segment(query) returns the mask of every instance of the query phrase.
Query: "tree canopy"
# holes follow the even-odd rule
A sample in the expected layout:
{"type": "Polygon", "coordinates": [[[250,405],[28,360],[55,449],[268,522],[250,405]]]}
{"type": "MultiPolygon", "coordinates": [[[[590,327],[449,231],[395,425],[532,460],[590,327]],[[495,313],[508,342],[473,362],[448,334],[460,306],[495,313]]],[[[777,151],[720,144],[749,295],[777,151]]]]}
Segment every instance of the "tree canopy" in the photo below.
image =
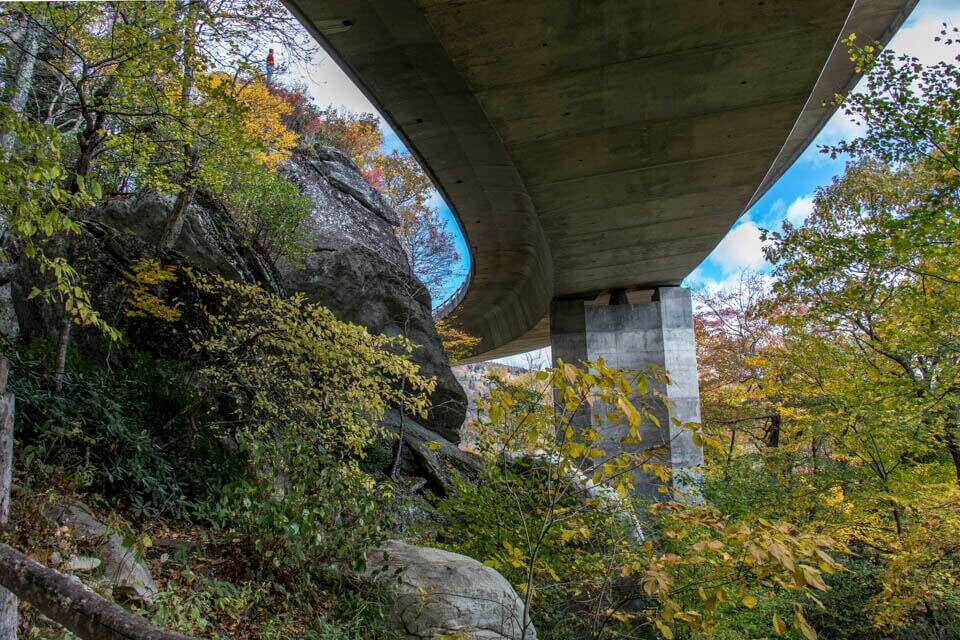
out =
{"type": "MultiPolygon", "coordinates": [[[[782,230],[766,232],[766,254],[773,266],[770,275],[744,275],[739,289],[701,298],[697,321],[705,428],[726,444],[714,454],[704,494],[733,510],[758,512],[816,526],[842,543],[853,573],[830,584],[858,600],[864,624],[880,633],[902,633],[906,637],[951,638],[960,620],[960,449],[960,332],[960,208],[957,165],[960,70],[947,62],[925,67],[917,59],[850,40],[851,60],[867,74],[863,90],[839,101],[840,109],[862,125],[863,136],[825,148],[823,152],[848,159],[845,172],[817,191],[812,214],[800,225],[784,223],[782,230]]],[[[938,40],[954,54],[957,50],[956,29],[945,27],[938,40]]],[[[838,624],[839,615],[819,613],[826,628],[838,624]]]]}

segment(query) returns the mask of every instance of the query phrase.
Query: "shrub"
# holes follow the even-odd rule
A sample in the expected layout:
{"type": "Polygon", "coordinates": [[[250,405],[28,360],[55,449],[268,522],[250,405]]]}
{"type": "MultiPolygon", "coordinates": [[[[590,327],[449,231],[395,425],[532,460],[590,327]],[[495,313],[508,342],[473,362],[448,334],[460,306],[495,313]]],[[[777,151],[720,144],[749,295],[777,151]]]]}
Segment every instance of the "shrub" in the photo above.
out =
{"type": "Polygon", "coordinates": [[[253,246],[268,259],[274,262],[281,258],[285,258],[295,264],[301,263],[308,249],[307,234],[303,224],[311,212],[312,200],[301,194],[300,189],[277,169],[268,169],[250,159],[241,159],[235,162],[224,183],[212,192],[222,199],[234,220],[238,223],[253,246]]]}
{"type": "Polygon", "coordinates": [[[190,331],[210,399],[221,409],[212,426],[224,437],[235,442],[248,465],[249,477],[231,486],[219,505],[211,510],[209,519],[242,533],[269,566],[300,572],[322,571],[345,564],[362,565],[364,548],[380,540],[389,494],[357,465],[375,438],[384,435],[379,422],[388,406],[404,406],[411,414],[423,416],[435,382],[419,375],[417,366],[407,358],[413,346],[404,338],[370,334],[364,327],[338,321],[326,307],[307,303],[302,293],[283,300],[256,287],[190,272],[192,283],[205,299],[201,321],[190,331]]]}
{"type": "Polygon", "coordinates": [[[125,504],[140,518],[162,513],[182,517],[217,484],[228,480],[237,470],[211,432],[184,417],[183,411],[190,405],[194,393],[187,383],[183,366],[137,353],[129,354],[126,365],[109,373],[75,357],[69,359],[62,393],[54,392],[51,370],[52,350],[48,344],[36,342],[12,354],[11,389],[17,399],[17,440],[22,443],[22,464],[46,476],[57,476],[90,495],[125,504]]]}
{"type": "Polygon", "coordinates": [[[361,571],[365,561],[364,551],[384,541],[390,523],[389,516],[393,498],[390,485],[376,481],[357,467],[356,463],[326,459],[310,465],[291,482],[282,484],[263,472],[242,479],[227,487],[218,502],[205,510],[204,517],[222,530],[243,535],[253,548],[252,562],[280,581],[288,580],[301,588],[307,586],[315,576],[323,581],[335,580],[339,571],[346,567],[361,571]]]}
{"type": "Polygon", "coordinates": [[[315,590],[307,594],[292,594],[271,581],[246,580],[233,582],[204,575],[199,566],[177,566],[176,579],[170,581],[160,593],[155,606],[141,612],[153,622],[171,630],[200,637],[256,638],[260,640],[281,640],[292,637],[308,640],[394,640],[399,637],[388,629],[384,619],[390,603],[387,592],[373,589],[359,590],[335,586],[330,590],[315,590]]]}
{"type": "Polygon", "coordinates": [[[267,466],[277,475],[315,465],[318,454],[344,459],[358,456],[380,430],[379,422],[388,406],[404,406],[411,414],[422,417],[428,407],[427,395],[435,388],[435,380],[419,376],[419,366],[408,360],[413,345],[404,338],[370,334],[364,327],[339,321],[326,307],[309,303],[301,292],[285,299],[267,293],[258,287],[188,271],[194,286],[207,299],[199,324],[191,329],[193,346],[203,364],[198,371],[208,386],[208,393],[230,409],[218,425],[224,435],[236,440],[254,463],[267,466]]]}
{"type": "MultiPolygon", "coordinates": [[[[610,369],[602,360],[574,365],[564,363],[540,373],[528,387],[494,379],[490,397],[478,400],[478,449],[485,459],[484,477],[475,485],[459,484],[456,492],[441,503],[440,512],[447,517],[438,539],[453,550],[465,552],[502,571],[517,589],[543,637],[611,638],[658,635],[670,640],[675,635],[717,631],[727,610],[756,608],[762,595],[789,592],[799,595],[827,589],[821,574],[835,572],[839,566],[825,551],[833,542],[824,537],[786,524],[748,516],[736,520],[664,487],[664,500],[648,507],[657,527],[640,534],[635,513],[644,506],[635,499],[632,474],[641,469],[667,481],[670,471],[657,461],[659,439],[651,445],[640,442],[639,427],[645,420],[658,424],[649,407],[636,399],[651,397],[647,374],[610,369]],[[586,426],[575,421],[579,408],[588,404],[594,408],[594,422],[586,426]],[[605,436],[599,434],[599,414],[605,415],[605,436]]],[[[789,599],[792,626],[809,638],[813,632],[798,598],[789,599]]],[[[781,616],[767,621],[767,630],[783,634],[787,627],[781,616]]],[[[707,441],[698,425],[672,425],[694,430],[694,441],[707,441]]]]}

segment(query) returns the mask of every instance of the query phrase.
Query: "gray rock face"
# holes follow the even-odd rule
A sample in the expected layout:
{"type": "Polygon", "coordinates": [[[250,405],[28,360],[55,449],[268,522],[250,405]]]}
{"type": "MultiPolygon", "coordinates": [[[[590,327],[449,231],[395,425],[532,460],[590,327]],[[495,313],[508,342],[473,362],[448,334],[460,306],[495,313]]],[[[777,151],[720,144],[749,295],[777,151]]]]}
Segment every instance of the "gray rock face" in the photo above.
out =
{"type": "MultiPolygon", "coordinates": [[[[240,241],[239,231],[225,212],[219,209],[215,203],[203,200],[202,205],[195,203],[188,208],[182,231],[173,249],[188,263],[229,279],[250,283],[257,283],[276,294],[281,292],[279,282],[271,265],[248,246],[240,241]]],[[[160,236],[166,219],[175,201],[172,195],[162,196],[149,193],[131,198],[111,201],[97,211],[96,221],[126,235],[132,235],[147,243],[153,243],[160,236]]]]}
{"type": "Polygon", "coordinates": [[[89,571],[99,569],[99,580],[111,588],[116,597],[136,600],[149,605],[154,603],[159,591],[146,565],[139,560],[132,549],[124,545],[121,536],[114,530],[101,522],[81,503],[70,500],[64,500],[47,506],[42,514],[57,526],[67,528],[72,539],[85,546],[100,563],[87,562],[78,567],[79,558],[70,559],[65,569],[77,571],[89,571]]]}
{"type": "Polygon", "coordinates": [[[413,355],[424,375],[437,377],[437,388],[432,397],[427,427],[456,443],[466,410],[466,396],[453,374],[434,327],[429,293],[411,271],[407,257],[394,232],[396,213],[386,207],[380,197],[363,179],[354,165],[340,152],[328,147],[317,147],[314,157],[296,156],[285,166],[288,174],[315,203],[308,225],[312,246],[302,266],[280,265],[281,282],[287,291],[302,291],[312,300],[327,305],[340,319],[364,325],[372,332],[407,336],[417,347],[413,355]]]}
{"type": "Polygon", "coordinates": [[[396,212],[389,208],[381,196],[363,179],[350,159],[340,151],[332,147],[319,145],[314,148],[315,160],[306,162],[327,179],[328,183],[336,189],[356,199],[361,205],[377,215],[391,225],[399,225],[400,219],[396,212]]]}
{"type": "Polygon", "coordinates": [[[10,340],[16,340],[20,334],[20,327],[12,296],[12,287],[10,283],[0,285],[0,336],[10,340]]]}
{"type": "MultiPolygon", "coordinates": [[[[134,259],[155,255],[157,239],[175,198],[146,193],[109,200],[96,209],[84,224],[81,233],[74,237],[75,253],[85,259],[76,263],[91,291],[93,304],[112,323],[122,322],[120,309],[126,294],[120,284],[134,259]]],[[[187,209],[182,233],[173,251],[162,260],[195,267],[234,280],[258,284],[272,293],[284,293],[274,268],[254,250],[242,242],[242,237],[227,213],[216,203],[204,198],[187,209]]],[[[40,275],[20,247],[13,243],[3,249],[15,257],[10,275],[13,305],[21,336],[28,338],[44,337],[55,341],[62,318],[55,305],[41,304],[39,299],[29,300],[28,295],[34,287],[43,288],[51,285],[50,278],[40,275]]],[[[103,335],[94,328],[73,331],[72,344],[88,356],[103,350],[103,335]]]]}
{"type": "MultiPolygon", "coordinates": [[[[438,496],[449,495],[453,488],[453,473],[464,479],[473,480],[477,478],[482,467],[482,460],[477,455],[460,449],[457,445],[423,426],[408,416],[401,417],[397,410],[389,410],[381,423],[389,430],[403,437],[401,461],[401,472],[405,475],[424,478],[431,491],[438,496]]],[[[392,455],[393,441],[390,441],[392,455]]]]}
{"type": "Polygon", "coordinates": [[[0,213],[0,251],[7,255],[7,259],[0,261],[0,336],[12,341],[17,339],[20,334],[20,326],[13,299],[12,285],[11,281],[16,275],[16,268],[10,258],[15,258],[17,254],[12,242],[8,239],[9,224],[4,216],[0,213]]]}
{"type": "MultiPolygon", "coordinates": [[[[399,569],[399,580],[394,587],[397,598],[392,612],[397,630],[410,640],[439,640],[444,637],[458,637],[473,640],[519,640],[523,634],[523,603],[509,582],[498,572],[466,556],[431,548],[415,546],[392,540],[382,547],[367,553],[368,575],[382,574],[386,580],[399,569]]],[[[536,640],[536,631],[528,618],[525,640],[536,640]]]]}
{"type": "MultiPolygon", "coordinates": [[[[405,335],[417,346],[413,355],[424,375],[436,377],[437,385],[426,426],[455,443],[466,412],[466,396],[452,372],[432,321],[430,294],[413,274],[405,253],[393,230],[399,219],[346,156],[331,147],[319,147],[312,153],[298,153],[285,165],[285,171],[315,203],[307,223],[311,248],[302,265],[272,265],[246,244],[225,210],[217,203],[201,196],[188,210],[183,229],[174,250],[187,264],[242,282],[257,283],[275,294],[304,292],[310,301],[327,306],[339,319],[365,326],[372,334],[405,335]]],[[[159,236],[174,197],[144,194],[110,201],[96,212],[85,236],[91,244],[100,243],[102,248],[85,247],[102,262],[110,262],[101,279],[114,283],[127,266],[124,260],[146,255],[159,236]]],[[[13,298],[20,323],[34,333],[55,336],[57,318],[48,318],[25,298],[35,283],[25,277],[13,282],[13,298]]],[[[9,332],[4,314],[3,294],[0,289],[0,334],[9,332]]]]}

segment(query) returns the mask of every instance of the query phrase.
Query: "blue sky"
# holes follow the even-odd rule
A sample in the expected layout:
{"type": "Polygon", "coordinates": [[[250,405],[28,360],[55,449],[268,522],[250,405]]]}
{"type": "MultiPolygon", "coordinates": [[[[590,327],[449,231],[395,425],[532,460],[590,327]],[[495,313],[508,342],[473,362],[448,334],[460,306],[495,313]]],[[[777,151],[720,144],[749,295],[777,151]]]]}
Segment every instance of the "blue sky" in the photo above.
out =
{"type": "MultiPolygon", "coordinates": [[[[433,300],[434,307],[438,306],[459,287],[469,271],[469,254],[465,240],[454,215],[451,209],[437,192],[433,201],[434,206],[439,210],[449,229],[453,232],[456,248],[461,259],[455,275],[450,281],[446,283],[445,290],[433,300]]],[[[406,149],[399,137],[382,119],[381,128],[383,135],[383,148],[388,151],[406,149]]]]}
{"type": "MultiPolygon", "coordinates": [[[[777,228],[787,218],[798,225],[810,213],[816,188],[827,184],[845,168],[843,158],[832,160],[818,151],[819,145],[828,144],[857,136],[856,126],[838,112],[827,124],[813,143],[758,202],[738,220],[717,247],[685,281],[685,285],[697,290],[718,290],[736,282],[743,269],[767,270],[770,266],[764,262],[759,230],[777,228]]],[[[929,65],[943,59],[946,48],[933,41],[944,21],[951,25],[960,24],[960,0],[920,0],[912,14],[893,38],[888,46],[899,52],[914,55],[929,65]]],[[[375,112],[371,104],[325,53],[321,52],[308,65],[292,69],[290,73],[305,82],[318,103],[339,105],[355,111],[375,112]]],[[[455,234],[458,250],[464,261],[460,268],[463,275],[467,274],[469,257],[463,237],[449,208],[438,195],[434,201],[455,234]]],[[[402,148],[402,143],[394,132],[381,119],[384,136],[384,147],[389,150],[402,148]]],[[[527,364],[524,356],[516,356],[502,361],[520,365],[527,364]]],[[[450,281],[446,295],[456,289],[460,282],[460,278],[450,281]]],[[[434,304],[442,302],[444,295],[440,295],[434,304]]],[[[544,359],[542,349],[537,357],[544,359]]]]}
{"type": "MultiPolygon", "coordinates": [[[[785,218],[798,225],[812,211],[813,197],[817,187],[826,185],[844,170],[844,158],[833,160],[819,152],[819,146],[857,137],[857,128],[842,114],[836,113],[809,147],[761,199],[739,219],[718,246],[684,282],[686,286],[707,291],[721,289],[737,280],[742,269],[768,270],[771,266],[764,261],[760,236],[760,228],[774,229],[779,227],[785,218]]],[[[933,41],[944,21],[952,25],[960,22],[960,0],[920,0],[912,14],[887,46],[899,52],[915,55],[928,64],[943,60],[947,48],[933,41]]]]}
{"type": "MultiPolygon", "coordinates": [[[[356,112],[377,113],[371,103],[324,51],[320,51],[307,65],[291,63],[287,72],[281,81],[293,84],[303,82],[319,106],[334,105],[356,112]]],[[[453,232],[457,249],[461,257],[461,263],[458,269],[458,276],[449,282],[444,292],[434,300],[435,306],[440,304],[446,296],[455,291],[469,270],[469,255],[463,235],[451,209],[437,193],[434,199],[434,203],[453,232]]],[[[395,150],[404,149],[404,144],[381,116],[381,129],[383,136],[383,149],[388,152],[395,150]]],[[[280,50],[282,68],[284,61],[284,52],[280,50]]]]}

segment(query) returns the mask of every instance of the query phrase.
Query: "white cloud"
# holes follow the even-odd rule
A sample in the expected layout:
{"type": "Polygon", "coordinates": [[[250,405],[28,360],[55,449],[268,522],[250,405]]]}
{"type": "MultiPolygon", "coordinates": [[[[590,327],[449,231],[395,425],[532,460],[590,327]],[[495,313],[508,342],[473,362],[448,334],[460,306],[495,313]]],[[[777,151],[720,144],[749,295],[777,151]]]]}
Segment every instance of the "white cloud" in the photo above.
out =
{"type": "Polygon", "coordinates": [[[718,279],[713,278],[706,274],[702,266],[696,269],[684,279],[681,286],[688,287],[696,293],[707,295],[712,295],[721,290],[729,289],[733,284],[739,280],[739,273],[730,274],[725,277],[718,279]]]}
{"type": "Polygon", "coordinates": [[[922,2],[917,10],[891,40],[888,46],[894,50],[916,56],[924,64],[929,65],[944,61],[953,63],[955,54],[953,47],[934,40],[940,33],[944,21],[951,27],[955,25],[950,17],[957,18],[957,6],[948,6],[950,3],[922,2]]]}
{"type": "Polygon", "coordinates": [[[551,347],[544,347],[544,348],[493,360],[492,362],[521,368],[540,369],[552,366],[552,352],[551,347]]]}
{"type": "Polygon", "coordinates": [[[799,226],[804,222],[806,218],[812,214],[814,206],[814,198],[811,194],[797,198],[793,201],[786,210],[785,219],[795,226],[799,226]]]}
{"type": "Polygon", "coordinates": [[[705,283],[708,279],[705,273],[703,265],[701,264],[683,279],[681,286],[693,289],[697,289],[705,283]]]}
{"type": "MultiPolygon", "coordinates": [[[[700,267],[684,280],[683,285],[691,289],[696,293],[709,297],[725,292],[732,292],[743,286],[745,277],[752,276],[754,272],[747,270],[741,270],[718,279],[710,278],[700,267]]],[[[757,274],[763,287],[768,289],[772,286],[773,280],[769,274],[761,273],[757,274]]],[[[695,296],[694,301],[696,307],[698,303],[695,296]]]]}
{"type": "MultiPolygon", "coordinates": [[[[277,46],[278,79],[281,83],[289,85],[304,84],[311,95],[322,108],[328,105],[341,107],[355,112],[378,113],[370,101],[322,47],[317,46],[309,60],[300,60],[297,55],[283,46],[277,46]]],[[[301,37],[312,43],[314,39],[298,24],[296,28],[298,32],[297,37],[301,37]]]]}
{"type": "Polygon", "coordinates": [[[817,136],[815,144],[809,147],[816,153],[808,159],[815,160],[830,161],[829,155],[820,152],[820,145],[835,145],[842,141],[849,141],[860,137],[864,131],[862,124],[856,122],[849,116],[838,109],[817,136]]]}
{"type": "Polygon", "coordinates": [[[320,50],[310,62],[293,71],[293,75],[298,76],[304,80],[311,94],[320,106],[325,106],[329,104],[343,107],[355,112],[377,113],[373,106],[363,93],[339,67],[325,51],[320,50]]]}
{"type": "Polygon", "coordinates": [[[748,219],[735,227],[727,234],[710,255],[709,259],[715,264],[726,274],[734,273],[746,268],[757,269],[766,262],[762,250],[761,229],[752,221],[748,219]]]}
{"type": "Polygon", "coordinates": [[[778,219],[782,217],[786,209],[786,202],[781,198],[779,198],[771,204],[769,211],[768,216],[773,219],[778,219]]]}

